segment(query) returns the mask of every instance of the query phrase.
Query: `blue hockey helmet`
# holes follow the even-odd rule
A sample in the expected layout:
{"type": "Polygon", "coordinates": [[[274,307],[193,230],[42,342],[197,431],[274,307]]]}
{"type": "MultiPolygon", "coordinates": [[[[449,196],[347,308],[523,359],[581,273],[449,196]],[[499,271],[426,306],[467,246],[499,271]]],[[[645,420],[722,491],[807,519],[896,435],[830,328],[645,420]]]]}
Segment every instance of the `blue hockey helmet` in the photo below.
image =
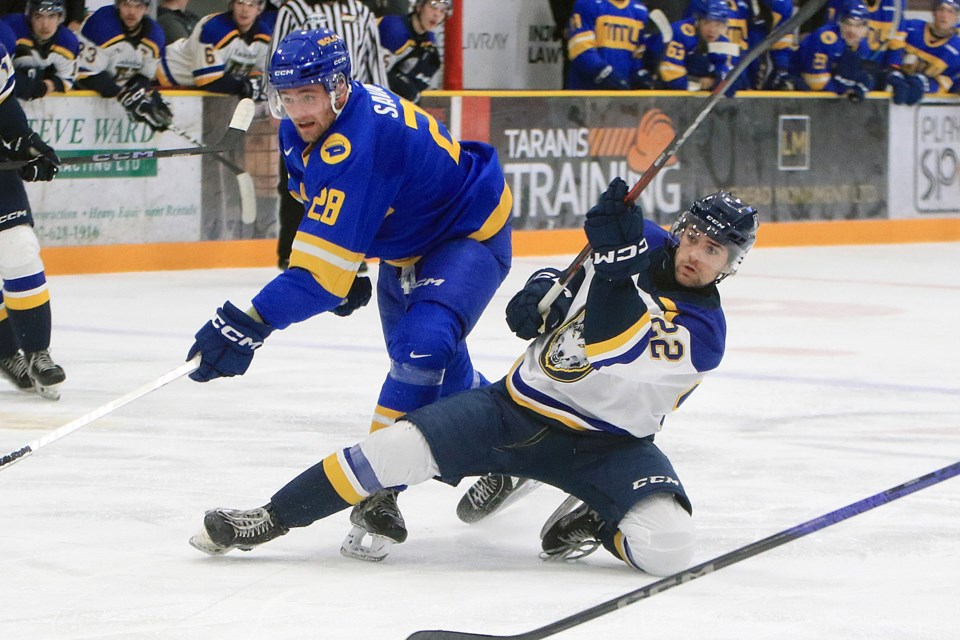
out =
{"type": "Polygon", "coordinates": [[[334,32],[325,28],[290,32],[281,42],[270,60],[268,96],[271,111],[275,117],[282,118],[284,114],[278,91],[318,84],[323,86],[331,96],[331,105],[339,87],[350,84],[351,63],[348,52],[342,39],[334,32]]]}
{"type": "Polygon", "coordinates": [[[725,191],[721,191],[696,200],[689,209],[681,213],[672,227],[671,232],[678,242],[681,234],[691,226],[728,249],[729,254],[726,268],[722,270],[716,282],[735,273],[747,253],[754,245],[759,225],[759,216],[756,209],[725,191]]]}
{"type": "Polygon", "coordinates": [[[65,14],[64,0],[28,0],[25,7],[25,14],[29,16],[35,13],[56,13],[61,15],[65,14]]]}
{"type": "Polygon", "coordinates": [[[701,0],[694,10],[695,16],[700,19],[713,20],[725,22],[732,17],[732,12],[730,6],[726,0],[701,0]]]}
{"type": "Polygon", "coordinates": [[[935,10],[944,4],[955,12],[960,13],[960,0],[934,0],[933,6],[933,10],[935,10]]]}
{"type": "Polygon", "coordinates": [[[837,22],[850,21],[866,22],[869,17],[869,12],[862,0],[843,0],[840,5],[837,12],[837,22]]]}

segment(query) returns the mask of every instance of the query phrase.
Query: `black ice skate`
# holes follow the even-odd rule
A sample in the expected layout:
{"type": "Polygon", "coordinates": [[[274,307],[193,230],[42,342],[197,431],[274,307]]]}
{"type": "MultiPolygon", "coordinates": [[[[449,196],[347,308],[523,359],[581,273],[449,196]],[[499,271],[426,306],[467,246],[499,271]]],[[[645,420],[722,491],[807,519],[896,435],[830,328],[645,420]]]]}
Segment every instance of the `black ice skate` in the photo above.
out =
{"type": "Polygon", "coordinates": [[[53,362],[48,349],[27,353],[25,357],[28,367],[28,374],[36,391],[44,398],[57,401],[60,397],[59,386],[65,379],[65,374],[62,368],[53,362]]]}
{"type": "Polygon", "coordinates": [[[350,521],[353,527],[346,537],[341,547],[341,553],[345,556],[368,561],[381,561],[389,552],[389,548],[394,544],[404,542],[408,535],[403,518],[397,504],[398,490],[388,489],[374,494],[355,506],[350,515],[350,521]],[[370,537],[369,545],[364,546],[363,542],[366,535],[370,537]]]}
{"type": "Polygon", "coordinates": [[[250,510],[239,510],[217,509],[206,511],[203,528],[189,540],[190,545],[199,550],[210,555],[222,555],[234,549],[248,551],[257,546],[287,533],[289,529],[278,522],[269,504],[262,507],[250,510]]]}
{"type": "Polygon", "coordinates": [[[0,358],[0,373],[15,386],[22,390],[33,390],[34,385],[29,375],[27,362],[21,352],[19,351],[12,356],[5,358],[0,358]]]}
{"type": "Polygon", "coordinates": [[[575,560],[593,553],[601,544],[599,533],[605,523],[598,514],[586,504],[571,496],[554,513],[544,526],[541,535],[542,550],[541,557],[545,560],[575,560]],[[571,505],[579,503],[572,511],[568,511],[571,505]]]}
{"type": "Polygon", "coordinates": [[[540,482],[523,478],[493,474],[482,477],[471,486],[458,503],[456,511],[458,518],[465,523],[472,524],[501,510],[510,504],[541,486],[540,482]]]}

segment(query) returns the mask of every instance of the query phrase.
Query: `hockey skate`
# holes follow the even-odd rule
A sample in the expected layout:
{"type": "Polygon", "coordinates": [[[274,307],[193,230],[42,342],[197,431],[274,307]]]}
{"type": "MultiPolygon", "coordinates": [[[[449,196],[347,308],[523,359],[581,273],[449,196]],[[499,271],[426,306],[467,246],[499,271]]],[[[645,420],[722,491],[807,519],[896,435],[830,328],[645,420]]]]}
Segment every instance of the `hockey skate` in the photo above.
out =
{"type": "Polygon", "coordinates": [[[34,385],[29,375],[27,362],[20,351],[11,356],[6,358],[0,358],[0,373],[19,389],[27,391],[33,391],[34,385]]]}
{"type": "Polygon", "coordinates": [[[599,514],[574,496],[570,496],[549,518],[541,531],[542,560],[576,560],[592,553],[600,546],[599,531],[605,525],[599,514]]]}
{"type": "Polygon", "coordinates": [[[51,400],[60,400],[59,386],[65,379],[65,374],[62,368],[51,360],[48,348],[26,354],[25,359],[28,365],[28,374],[34,388],[41,397],[51,400]]]}
{"type": "Polygon", "coordinates": [[[271,509],[270,503],[262,507],[250,510],[239,510],[217,509],[206,511],[203,528],[188,541],[191,546],[209,555],[222,555],[234,549],[248,551],[257,546],[287,533],[289,529],[278,522],[271,509]]]}
{"type": "Polygon", "coordinates": [[[387,556],[392,545],[404,542],[408,535],[403,518],[397,504],[398,490],[388,489],[374,494],[355,506],[350,515],[350,521],[353,526],[341,546],[341,555],[367,561],[377,562],[387,556]],[[369,535],[369,543],[364,546],[364,538],[369,535]]]}
{"type": "Polygon", "coordinates": [[[462,522],[470,524],[477,522],[501,510],[539,487],[542,483],[532,480],[510,476],[490,474],[482,477],[471,486],[458,503],[456,510],[457,516],[462,522]]]}

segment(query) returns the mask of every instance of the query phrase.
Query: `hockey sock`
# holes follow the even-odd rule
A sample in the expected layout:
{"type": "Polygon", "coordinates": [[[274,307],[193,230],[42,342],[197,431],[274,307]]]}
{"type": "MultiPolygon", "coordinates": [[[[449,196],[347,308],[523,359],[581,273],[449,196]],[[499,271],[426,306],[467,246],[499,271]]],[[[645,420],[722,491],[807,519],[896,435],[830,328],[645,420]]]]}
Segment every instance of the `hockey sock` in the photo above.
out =
{"type": "Polygon", "coordinates": [[[4,281],[2,299],[15,340],[22,350],[27,353],[43,350],[49,348],[51,335],[51,313],[48,292],[44,271],[32,275],[4,281]]]}
{"type": "Polygon", "coordinates": [[[17,352],[19,347],[16,342],[6,308],[2,300],[2,294],[0,294],[0,358],[7,358],[12,356],[17,352]]]}
{"type": "Polygon", "coordinates": [[[288,483],[273,495],[271,499],[272,509],[281,523],[288,527],[305,527],[320,519],[347,508],[359,502],[363,499],[351,486],[337,460],[345,452],[341,451],[331,455],[302,473],[288,483]]]}

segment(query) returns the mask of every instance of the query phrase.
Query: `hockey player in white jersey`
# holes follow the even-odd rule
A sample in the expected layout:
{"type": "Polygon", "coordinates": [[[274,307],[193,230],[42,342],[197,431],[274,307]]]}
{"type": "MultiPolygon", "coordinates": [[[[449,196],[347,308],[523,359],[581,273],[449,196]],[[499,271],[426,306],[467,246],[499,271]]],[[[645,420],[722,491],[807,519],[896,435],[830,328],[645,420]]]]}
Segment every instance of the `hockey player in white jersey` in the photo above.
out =
{"type": "Polygon", "coordinates": [[[559,487],[584,503],[551,521],[541,536],[545,558],[581,557],[602,545],[631,567],[656,575],[667,575],[686,568],[696,543],[690,503],[676,470],[654,443],[667,415],[676,410],[720,361],[724,351],[726,325],[716,284],[735,272],[756,239],[758,212],[724,191],[700,199],[678,217],[670,233],[643,218],[640,207],[623,202],[628,186],[618,177],[587,214],[584,227],[593,250],[592,257],[553,304],[543,320],[536,306],[556,279],[557,270],[538,270],[507,305],[507,323],[519,337],[533,340],[508,375],[496,384],[457,394],[411,412],[391,426],[371,434],[365,441],[331,454],[277,491],[266,505],[252,510],[214,509],[206,513],[202,530],[191,539],[192,546],[212,555],[251,548],[348,507],[383,487],[418,484],[435,477],[454,485],[466,476],[496,473],[530,478],[559,487]]]}
{"type": "Polygon", "coordinates": [[[160,85],[164,87],[180,86],[201,88],[207,91],[234,95],[259,101],[265,97],[263,78],[270,48],[272,27],[261,17],[265,0],[230,0],[227,12],[209,15],[203,18],[188,38],[181,39],[167,47],[157,74],[160,85]]]}

